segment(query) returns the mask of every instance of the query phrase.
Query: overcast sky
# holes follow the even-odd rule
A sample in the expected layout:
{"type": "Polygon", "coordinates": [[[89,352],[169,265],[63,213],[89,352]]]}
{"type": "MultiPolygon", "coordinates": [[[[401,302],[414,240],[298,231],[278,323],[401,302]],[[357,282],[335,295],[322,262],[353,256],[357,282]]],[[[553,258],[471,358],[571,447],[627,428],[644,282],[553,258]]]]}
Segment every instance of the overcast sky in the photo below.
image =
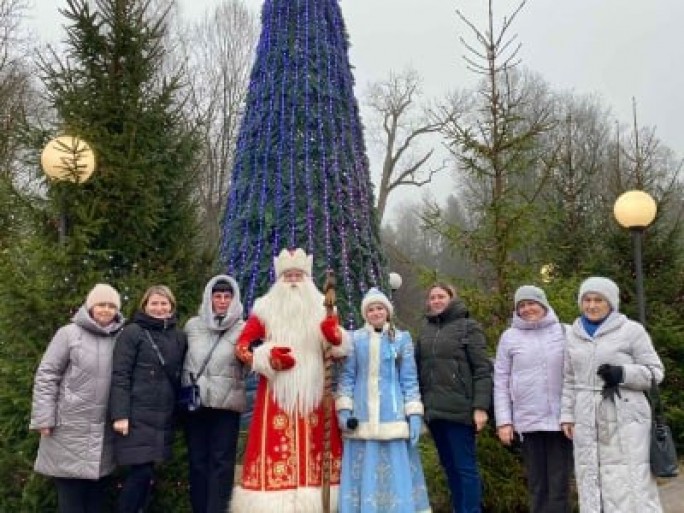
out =
{"type": "MultiPolygon", "coordinates": [[[[529,0],[517,19],[513,28],[523,46],[520,55],[525,66],[537,72],[556,90],[572,90],[577,93],[596,93],[602,97],[605,105],[611,107],[617,120],[627,123],[631,118],[632,97],[636,98],[640,125],[655,126],[658,137],[680,157],[684,155],[684,99],[684,71],[682,57],[681,25],[684,18],[684,1],[680,0],[529,0]]],[[[472,85],[475,77],[465,70],[459,36],[470,38],[470,34],[454,12],[459,8],[468,18],[481,23],[486,11],[486,0],[340,0],[352,45],[350,60],[355,69],[358,95],[369,82],[384,78],[390,69],[399,70],[411,65],[424,79],[424,88],[428,94],[437,95],[450,89],[472,85]]],[[[58,8],[67,4],[61,0],[35,0],[36,5],[31,12],[33,25],[47,41],[60,38],[58,8]]],[[[198,16],[221,0],[180,0],[184,16],[198,16]]],[[[494,0],[498,19],[510,13],[519,2],[508,0],[494,0]]],[[[244,0],[248,6],[258,12],[263,0],[244,0]]]]}

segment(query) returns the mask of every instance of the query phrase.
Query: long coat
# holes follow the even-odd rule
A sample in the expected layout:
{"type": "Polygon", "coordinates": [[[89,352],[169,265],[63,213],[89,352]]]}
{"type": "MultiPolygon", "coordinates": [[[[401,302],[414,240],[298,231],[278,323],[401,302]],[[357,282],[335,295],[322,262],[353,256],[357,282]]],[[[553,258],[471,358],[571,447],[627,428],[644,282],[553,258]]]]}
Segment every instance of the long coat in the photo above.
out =
{"type": "Polygon", "coordinates": [[[129,419],[129,432],[127,436],[116,434],[114,446],[116,463],[123,465],[129,465],[163,461],[171,457],[171,449],[174,436],[174,416],[177,390],[179,386],[181,369],[187,346],[186,334],[176,328],[176,319],[156,319],[138,311],[133,318],[133,322],[125,327],[119,337],[114,350],[110,404],[110,420],[129,419]],[[165,363],[164,367],[144,331],[149,332],[157,346],[165,363]]]}
{"type": "Polygon", "coordinates": [[[639,324],[618,313],[612,313],[600,326],[592,338],[586,333],[580,318],[575,321],[568,335],[567,353],[565,359],[563,395],[561,409],[561,423],[574,423],[574,455],[581,513],[658,513],[662,512],[655,480],[650,471],[649,452],[651,410],[644,392],[650,388],[652,374],[659,383],[663,377],[663,366],[645,329],[639,324]],[[603,380],[597,374],[597,368],[604,363],[623,366],[624,372],[623,382],[619,386],[619,396],[602,398],[603,380]]]}
{"type": "Polygon", "coordinates": [[[350,410],[359,423],[355,429],[345,431],[340,490],[339,513],[380,513],[384,512],[403,513],[430,512],[430,507],[418,449],[405,440],[409,437],[408,416],[423,414],[412,342],[409,332],[397,331],[392,335],[386,325],[382,332],[376,332],[370,325],[353,332],[352,348],[344,362],[339,378],[336,403],[337,410],[350,410]]]}
{"type": "Polygon", "coordinates": [[[246,408],[245,366],[236,356],[235,351],[237,340],[245,324],[242,318],[243,312],[238,285],[232,277],[225,275],[218,275],[208,282],[204,291],[202,304],[198,316],[191,318],[186,324],[184,329],[188,339],[188,349],[184,363],[182,380],[184,385],[189,385],[191,381],[190,375],[196,376],[215,342],[218,342],[201,376],[197,381],[200,389],[201,403],[203,407],[231,410],[237,412],[244,412],[246,408]],[[212,289],[215,283],[221,279],[231,283],[234,293],[227,313],[219,321],[213,313],[212,304],[212,289]]]}
{"type": "Polygon", "coordinates": [[[64,478],[97,479],[112,472],[114,468],[112,445],[113,433],[106,414],[109,395],[114,335],[122,327],[123,319],[119,313],[109,326],[101,327],[92,318],[85,307],[81,307],[72,319],[72,323],[59,329],[48,346],[35,375],[30,429],[52,428],[52,434],[41,438],[34,470],[45,475],[64,478]]]}

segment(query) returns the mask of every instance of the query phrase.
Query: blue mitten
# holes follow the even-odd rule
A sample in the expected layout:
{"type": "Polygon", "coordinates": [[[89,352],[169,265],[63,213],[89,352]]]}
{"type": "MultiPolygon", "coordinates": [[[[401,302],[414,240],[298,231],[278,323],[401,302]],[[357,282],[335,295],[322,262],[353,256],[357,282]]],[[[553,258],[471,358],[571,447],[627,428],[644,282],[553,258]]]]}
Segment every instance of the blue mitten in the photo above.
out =
{"type": "Polygon", "coordinates": [[[422,425],[422,417],[419,415],[411,415],[408,417],[409,429],[409,439],[411,446],[415,447],[418,443],[420,437],[420,433],[422,425]]]}
{"type": "Polygon", "coordinates": [[[345,409],[337,411],[338,424],[340,431],[348,431],[348,421],[351,416],[351,410],[345,409]]]}

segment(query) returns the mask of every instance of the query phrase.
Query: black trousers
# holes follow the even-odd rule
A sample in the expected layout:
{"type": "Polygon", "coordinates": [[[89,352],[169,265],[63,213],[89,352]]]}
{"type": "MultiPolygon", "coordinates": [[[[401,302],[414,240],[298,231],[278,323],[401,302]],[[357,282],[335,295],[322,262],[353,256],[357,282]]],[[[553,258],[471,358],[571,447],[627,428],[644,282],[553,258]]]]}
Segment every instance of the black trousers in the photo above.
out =
{"type": "Polygon", "coordinates": [[[58,497],[58,513],[100,513],[103,501],[104,479],[95,480],[64,478],[54,478],[58,497]]]}
{"type": "Polygon", "coordinates": [[[572,442],[560,431],[539,431],[524,433],[522,439],[522,454],[526,472],[528,489],[530,496],[530,513],[571,513],[569,486],[573,463],[573,450],[572,442]]]}
{"type": "Polygon", "coordinates": [[[118,513],[139,513],[144,512],[149,501],[154,475],[154,463],[150,462],[145,464],[131,465],[119,496],[118,507],[118,513]]]}
{"type": "Polygon", "coordinates": [[[226,513],[233,489],[239,426],[240,414],[233,411],[203,407],[185,416],[185,428],[189,458],[189,473],[190,495],[193,513],[226,513]]]}

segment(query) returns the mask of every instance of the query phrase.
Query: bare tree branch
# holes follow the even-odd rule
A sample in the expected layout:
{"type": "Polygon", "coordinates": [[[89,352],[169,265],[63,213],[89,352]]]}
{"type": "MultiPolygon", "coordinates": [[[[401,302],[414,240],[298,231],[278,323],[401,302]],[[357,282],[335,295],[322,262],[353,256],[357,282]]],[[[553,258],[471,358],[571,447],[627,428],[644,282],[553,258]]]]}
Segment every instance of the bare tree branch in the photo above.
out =
{"type": "Polygon", "coordinates": [[[429,166],[434,149],[423,152],[418,156],[413,153],[428,135],[440,133],[444,123],[434,115],[430,116],[418,104],[422,94],[420,78],[414,70],[408,69],[400,73],[390,72],[388,79],[370,85],[366,95],[366,104],[372,111],[381,129],[382,137],[377,136],[380,132],[376,131],[376,145],[382,148],[383,160],[379,184],[377,209],[378,217],[382,221],[390,193],[399,187],[407,185],[421,187],[430,182],[437,173],[445,169],[445,165],[429,166]]]}
{"type": "Polygon", "coordinates": [[[208,248],[214,248],[219,237],[220,219],[226,205],[239,127],[242,118],[250,72],[258,38],[258,22],[255,14],[247,8],[243,0],[224,0],[213,11],[209,12],[196,24],[190,28],[183,38],[181,48],[189,79],[187,107],[191,118],[195,119],[202,136],[204,148],[204,158],[196,164],[199,178],[196,192],[201,213],[201,221],[208,248]]]}

